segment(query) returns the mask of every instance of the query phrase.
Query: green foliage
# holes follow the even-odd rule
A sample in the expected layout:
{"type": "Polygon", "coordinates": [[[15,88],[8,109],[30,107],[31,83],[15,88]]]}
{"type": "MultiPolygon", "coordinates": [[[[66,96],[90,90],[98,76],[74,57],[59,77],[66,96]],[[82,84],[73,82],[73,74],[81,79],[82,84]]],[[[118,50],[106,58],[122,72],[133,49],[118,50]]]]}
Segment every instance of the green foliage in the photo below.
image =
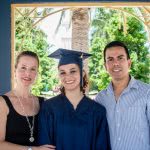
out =
{"type": "MultiPolygon", "coordinates": [[[[16,53],[25,50],[29,50],[37,53],[39,57],[40,62],[39,73],[38,79],[33,87],[32,92],[36,95],[40,95],[42,91],[48,91],[52,89],[54,84],[58,83],[57,82],[55,78],[57,72],[53,69],[56,68],[56,63],[47,57],[48,55],[48,50],[51,45],[48,45],[47,41],[47,37],[44,32],[40,29],[36,27],[32,28],[34,21],[30,19],[32,18],[26,17],[24,17],[18,14],[16,14],[16,23],[15,21],[16,28],[15,37],[16,53]]],[[[27,9],[22,10],[21,8],[20,12],[21,10],[23,14],[27,14],[32,10],[25,8],[27,9]]],[[[34,14],[37,15],[38,15],[38,13],[34,14]]]]}
{"type": "Polygon", "coordinates": [[[110,78],[107,73],[104,67],[103,55],[103,51],[105,44],[105,43],[104,39],[100,38],[101,37],[97,37],[95,38],[94,38],[91,45],[92,45],[91,48],[90,52],[92,55],[92,56],[89,62],[89,66],[90,70],[89,68],[90,79],[91,83],[90,81],[90,90],[98,90],[103,89],[107,86],[109,81],[110,81],[110,78]]]}
{"type": "MultiPolygon", "coordinates": [[[[108,9],[100,8],[96,9],[94,18],[92,22],[92,26],[91,43],[90,51],[93,55],[89,62],[90,86],[91,90],[102,90],[107,86],[111,79],[105,69],[103,61],[103,50],[106,44],[114,40],[118,40],[122,41],[126,44],[130,51],[132,61],[132,65],[130,73],[136,78],[148,83],[150,83],[150,63],[147,40],[147,35],[142,24],[137,20],[133,17],[127,16],[127,22],[126,26],[127,30],[127,34],[124,33],[124,27],[123,14],[117,11],[108,9]]],[[[44,32],[40,29],[36,27],[32,28],[33,24],[34,24],[34,20],[28,17],[27,17],[31,10],[31,8],[22,9],[18,10],[23,14],[27,14],[24,16],[20,15],[16,10],[15,31],[15,40],[16,52],[25,50],[29,50],[33,51],[37,53],[40,59],[39,75],[37,80],[32,90],[35,95],[40,95],[42,91],[48,91],[52,89],[54,85],[58,82],[56,78],[57,74],[56,67],[57,69],[56,63],[47,57],[49,47],[52,46],[47,43],[47,37],[44,32]]],[[[38,12],[38,11],[34,13],[34,16],[41,17],[47,15],[52,9],[45,9],[44,11],[38,12]]],[[[131,12],[134,12],[134,9],[130,9],[131,12]]]]}
{"type": "MultiPolygon", "coordinates": [[[[107,86],[111,79],[110,78],[105,70],[103,60],[103,50],[106,44],[114,40],[117,40],[122,41],[126,44],[129,49],[132,61],[131,74],[132,75],[136,78],[148,83],[150,82],[149,78],[150,70],[150,60],[148,57],[149,53],[147,44],[148,42],[147,35],[142,24],[136,19],[130,16],[127,17],[127,22],[126,26],[127,30],[127,34],[124,33],[123,28],[124,26],[123,19],[121,19],[121,13],[118,12],[113,10],[98,8],[95,12],[95,16],[92,23],[92,35],[91,46],[90,50],[93,55],[92,57],[89,65],[90,69],[89,73],[90,73],[91,86],[91,90],[101,90],[105,88],[107,86]]],[[[131,9],[129,11],[133,12],[135,10],[131,9]]]]}

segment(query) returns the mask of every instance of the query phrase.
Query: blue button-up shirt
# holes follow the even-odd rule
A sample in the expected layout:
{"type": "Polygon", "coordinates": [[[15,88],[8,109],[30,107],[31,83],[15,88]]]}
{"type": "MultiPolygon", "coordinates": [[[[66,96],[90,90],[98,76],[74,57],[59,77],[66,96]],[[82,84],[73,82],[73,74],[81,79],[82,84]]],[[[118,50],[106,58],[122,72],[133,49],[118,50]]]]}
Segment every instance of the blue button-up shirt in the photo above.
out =
{"type": "Polygon", "coordinates": [[[110,138],[111,142],[112,150],[150,150],[150,85],[142,82],[138,80],[136,80],[132,77],[129,83],[127,88],[125,88],[119,97],[119,98],[116,102],[112,85],[112,83],[110,83],[108,87],[104,90],[98,93],[95,100],[106,108],[107,112],[107,118],[109,126],[110,134],[110,138]]]}

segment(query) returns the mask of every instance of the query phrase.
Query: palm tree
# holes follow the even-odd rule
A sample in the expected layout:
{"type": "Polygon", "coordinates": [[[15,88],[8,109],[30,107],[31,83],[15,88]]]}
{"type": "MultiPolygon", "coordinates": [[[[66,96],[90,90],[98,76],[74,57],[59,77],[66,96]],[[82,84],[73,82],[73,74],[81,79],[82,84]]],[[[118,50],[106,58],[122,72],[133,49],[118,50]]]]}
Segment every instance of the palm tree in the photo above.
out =
{"type": "MultiPolygon", "coordinates": [[[[72,49],[76,49],[86,52],[88,52],[89,46],[89,36],[88,38],[89,32],[89,9],[87,8],[79,8],[72,11],[72,49]]],[[[89,62],[85,61],[84,67],[86,71],[87,72],[88,72],[88,68],[87,63],[89,62]]]]}
{"type": "Polygon", "coordinates": [[[89,25],[89,17],[88,8],[79,8],[72,11],[72,48],[75,49],[83,50],[83,51],[87,52],[89,47],[88,46],[89,44],[88,43],[89,39],[88,41],[89,25]]]}
{"type": "MultiPolygon", "coordinates": [[[[88,52],[89,48],[89,21],[89,8],[83,7],[85,8],[73,8],[69,9],[71,10],[70,21],[69,19],[70,24],[69,27],[71,26],[71,30],[72,34],[71,39],[71,49],[74,49],[79,50],[84,52],[88,52]]],[[[58,31],[60,26],[63,24],[63,18],[66,17],[66,12],[64,11],[62,11],[60,19],[58,24],[56,28],[56,35],[58,31]]],[[[86,60],[84,66],[85,66],[85,70],[88,71],[87,62],[86,60]]],[[[68,48],[67,46],[66,48],[68,48]]]]}

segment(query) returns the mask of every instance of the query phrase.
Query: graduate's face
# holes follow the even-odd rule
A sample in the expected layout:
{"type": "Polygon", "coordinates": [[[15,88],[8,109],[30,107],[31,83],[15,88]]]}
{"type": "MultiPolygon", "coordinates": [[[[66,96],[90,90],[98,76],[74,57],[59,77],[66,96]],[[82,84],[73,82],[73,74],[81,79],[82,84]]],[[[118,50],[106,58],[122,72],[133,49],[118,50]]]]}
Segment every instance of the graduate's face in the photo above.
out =
{"type": "Polygon", "coordinates": [[[69,64],[65,65],[59,66],[58,71],[59,69],[59,75],[61,82],[65,89],[66,92],[67,90],[70,91],[77,89],[80,89],[80,70],[78,66],[79,65],[73,64],[69,64]]]}
{"type": "Polygon", "coordinates": [[[38,60],[37,62],[36,58],[29,56],[23,56],[21,57],[20,57],[17,65],[15,70],[15,74],[17,85],[24,86],[31,86],[34,82],[37,76],[38,70],[38,60]]]}
{"type": "Polygon", "coordinates": [[[105,60],[106,60],[105,65],[106,69],[112,78],[112,80],[122,80],[128,78],[129,74],[128,72],[130,68],[131,64],[131,60],[127,58],[127,55],[124,48],[120,46],[115,46],[117,47],[112,47],[107,49],[106,51],[106,55],[105,60]]]}

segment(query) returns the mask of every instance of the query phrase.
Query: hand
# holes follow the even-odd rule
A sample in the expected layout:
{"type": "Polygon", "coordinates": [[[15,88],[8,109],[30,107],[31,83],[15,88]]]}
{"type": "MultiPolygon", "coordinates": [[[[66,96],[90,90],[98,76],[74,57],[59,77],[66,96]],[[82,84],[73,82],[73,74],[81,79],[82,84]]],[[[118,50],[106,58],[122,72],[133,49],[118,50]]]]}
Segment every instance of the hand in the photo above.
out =
{"type": "Polygon", "coordinates": [[[47,145],[49,144],[45,145],[44,145],[36,147],[32,147],[33,150],[55,150],[56,148],[56,146],[52,145],[47,145]]]}

